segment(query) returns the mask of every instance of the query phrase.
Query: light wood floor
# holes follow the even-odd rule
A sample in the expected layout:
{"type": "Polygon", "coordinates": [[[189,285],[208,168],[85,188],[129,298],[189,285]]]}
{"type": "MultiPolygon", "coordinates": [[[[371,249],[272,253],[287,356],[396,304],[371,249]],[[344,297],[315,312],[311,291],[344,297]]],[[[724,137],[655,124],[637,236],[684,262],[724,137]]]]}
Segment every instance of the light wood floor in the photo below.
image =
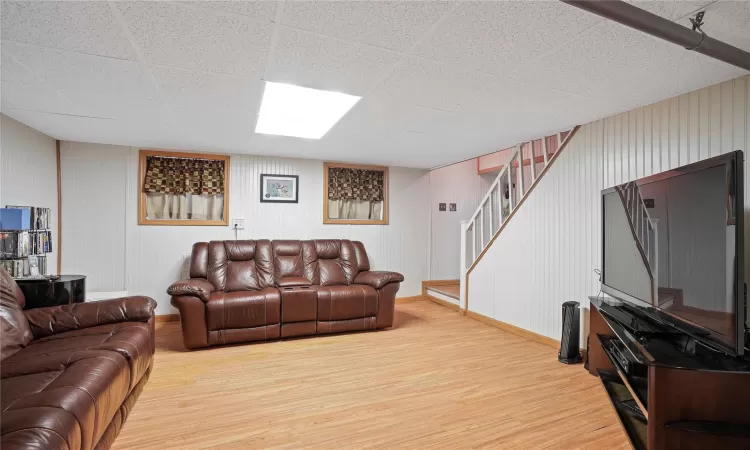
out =
{"type": "Polygon", "coordinates": [[[157,332],[157,350],[154,371],[112,449],[301,448],[340,449],[379,448],[419,449],[500,448],[536,449],[543,448],[608,449],[630,447],[598,380],[585,372],[582,365],[566,366],[556,361],[556,350],[475,321],[427,300],[397,305],[396,325],[390,330],[239,345],[189,352],[183,350],[177,322],[164,323],[157,332]]]}

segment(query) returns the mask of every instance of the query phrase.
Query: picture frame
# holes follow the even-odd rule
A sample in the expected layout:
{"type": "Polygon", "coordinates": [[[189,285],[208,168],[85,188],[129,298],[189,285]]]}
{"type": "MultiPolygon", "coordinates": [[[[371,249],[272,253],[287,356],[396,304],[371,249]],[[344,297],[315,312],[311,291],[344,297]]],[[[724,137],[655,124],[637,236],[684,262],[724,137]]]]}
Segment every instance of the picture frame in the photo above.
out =
{"type": "Polygon", "coordinates": [[[260,203],[298,203],[299,199],[299,177],[295,175],[265,174],[260,174],[260,203]]]}

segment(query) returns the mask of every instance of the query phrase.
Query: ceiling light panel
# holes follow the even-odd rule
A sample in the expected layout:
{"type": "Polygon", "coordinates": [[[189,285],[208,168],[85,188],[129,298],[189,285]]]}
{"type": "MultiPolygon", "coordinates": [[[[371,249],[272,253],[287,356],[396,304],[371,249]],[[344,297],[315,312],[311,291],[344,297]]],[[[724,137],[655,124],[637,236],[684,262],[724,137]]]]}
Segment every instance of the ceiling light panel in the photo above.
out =
{"type": "Polygon", "coordinates": [[[341,93],[308,88],[287,84],[271,82],[266,82],[255,133],[287,136],[314,139],[320,139],[362,98],[341,93]]]}

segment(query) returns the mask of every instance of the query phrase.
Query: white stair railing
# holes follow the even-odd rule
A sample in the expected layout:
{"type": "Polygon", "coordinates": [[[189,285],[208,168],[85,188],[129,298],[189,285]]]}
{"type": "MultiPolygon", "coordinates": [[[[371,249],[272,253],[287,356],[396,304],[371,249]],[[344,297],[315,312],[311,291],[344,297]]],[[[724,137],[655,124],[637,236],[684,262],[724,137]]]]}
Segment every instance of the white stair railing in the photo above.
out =
{"type": "Polygon", "coordinates": [[[572,131],[557,133],[554,152],[549,152],[547,137],[541,139],[541,155],[535,154],[533,141],[525,142],[514,147],[509,158],[498,174],[470,220],[461,223],[460,282],[460,304],[462,309],[466,309],[466,282],[467,272],[490,244],[502,225],[520,204],[536,181],[543,175],[553,158],[567,142],[572,135],[572,131]],[[524,173],[524,165],[530,166],[528,175],[524,173]],[[530,158],[524,160],[524,150],[530,158]],[[541,168],[536,167],[541,164],[541,168]]]}

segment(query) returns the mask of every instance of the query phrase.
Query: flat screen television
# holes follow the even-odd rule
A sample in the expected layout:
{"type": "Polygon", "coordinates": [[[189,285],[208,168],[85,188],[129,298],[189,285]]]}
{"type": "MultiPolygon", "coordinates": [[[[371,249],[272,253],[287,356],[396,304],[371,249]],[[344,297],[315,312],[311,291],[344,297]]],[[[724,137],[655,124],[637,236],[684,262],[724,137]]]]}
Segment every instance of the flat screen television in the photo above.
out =
{"type": "Polygon", "coordinates": [[[743,355],[746,313],[744,288],[743,151],[736,151],[606,189],[602,191],[602,290],[614,297],[642,307],[646,311],[652,311],[675,327],[693,336],[712,348],[734,355],[743,355]]]}

